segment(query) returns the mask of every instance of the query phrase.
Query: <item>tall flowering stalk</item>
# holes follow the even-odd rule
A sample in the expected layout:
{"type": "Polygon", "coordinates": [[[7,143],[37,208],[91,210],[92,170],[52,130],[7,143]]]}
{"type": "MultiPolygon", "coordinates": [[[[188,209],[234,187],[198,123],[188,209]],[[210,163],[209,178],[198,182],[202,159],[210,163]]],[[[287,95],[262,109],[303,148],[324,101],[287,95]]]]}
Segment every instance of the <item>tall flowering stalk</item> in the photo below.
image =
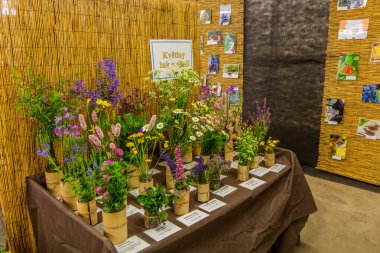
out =
{"type": "Polygon", "coordinates": [[[254,114],[253,116],[250,112],[249,117],[248,124],[253,132],[254,135],[258,140],[260,142],[264,140],[268,132],[271,123],[270,118],[271,116],[270,109],[267,105],[267,103],[266,98],[265,98],[262,105],[261,106],[257,100],[256,103],[256,109],[254,114]]]}
{"type": "Polygon", "coordinates": [[[175,188],[178,190],[187,190],[189,185],[188,181],[186,179],[184,174],[185,170],[184,166],[183,159],[181,152],[181,150],[179,146],[178,145],[175,149],[174,156],[175,154],[175,171],[173,175],[175,183],[175,188]]]}

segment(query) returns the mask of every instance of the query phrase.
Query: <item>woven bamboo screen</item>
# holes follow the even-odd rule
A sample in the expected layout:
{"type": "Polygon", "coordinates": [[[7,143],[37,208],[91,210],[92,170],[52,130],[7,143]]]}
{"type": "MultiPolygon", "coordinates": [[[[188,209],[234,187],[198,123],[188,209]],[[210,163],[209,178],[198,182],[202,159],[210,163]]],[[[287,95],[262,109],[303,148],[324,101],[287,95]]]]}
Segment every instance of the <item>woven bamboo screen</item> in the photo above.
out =
{"type": "Polygon", "coordinates": [[[318,168],[327,171],[373,184],[380,185],[380,142],[375,140],[369,140],[356,134],[359,117],[363,117],[369,119],[380,120],[380,105],[376,104],[362,103],[362,89],[365,84],[380,84],[380,63],[371,63],[370,59],[372,44],[375,42],[380,42],[380,0],[368,0],[366,8],[344,11],[337,11],[337,0],[331,1],[329,32],[324,93],[319,152],[318,168]],[[338,40],[338,33],[340,20],[353,20],[356,19],[369,19],[369,23],[368,38],[364,40],[338,40]],[[339,56],[344,54],[358,54],[360,57],[359,64],[358,77],[356,81],[337,81],[336,75],[337,75],[339,56]],[[325,105],[327,98],[338,98],[345,99],[345,106],[344,110],[343,123],[336,126],[326,124],[324,120],[326,109],[325,105]],[[346,160],[340,161],[333,160],[330,153],[329,144],[330,134],[343,135],[348,138],[346,160]]]}
{"type": "MultiPolygon", "coordinates": [[[[204,53],[201,57],[201,75],[208,75],[208,55],[219,55],[219,72],[215,75],[210,75],[212,84],[217,83],[222,85],[222,89],[225,90],[228,86],[233,85],[239,87],[239,92],[242,92],[243,83],[244,41],[244,0],[232,0],[228,1],[222,0],[194,0],[200,3],[200,9],[212,9],[212,15],[211,24],[204,24],[200,25],[200,35],[203,36],[204,46],[204,53]],[[207,31],[217,30],[222,32],[222,34],[228,33],[232,33],[236,34],[237,45],[235,54],[224,54],[223,39],[221,45],[207,45],[207,31]],[[239,79],[231,79],[223,78],[223,64],[239,64],[239,79]],[[231,21],[230,25],[219,25],[220,11],[220,6],[230,4],[231,4],[231,21]]],[[[200,14],[198,14],[198,23],[200,23],[200,14]]]]}
{"type": "MultiPolygon", "coordinates": [[[[11,71],[10,66],[16,66],[22,69],[27,65],[31,67],[37,72],[43,72],[51,81],[57,81],[60,75],[70,76],[85,69],[93,69],[96,62],[107,57],[116,61],[118,76],[124,89],[127,82],[135,86],[144,85],[143,80],[150,68],[149,39],[193,39],[194,52],[199,52],[199,30],[198,3],[173,0],[80,0],[62,1],[40,0],[9,0],[0,2],[3,14],[0,18],[0,106],[1,118],[0,137],[1,141],[0,152],[0,203],[3,208],[9,246],[12,252],[34,252],[35,248],[24,199],[25,192],[24,181],[25,177],[44,170],[43,161],[38,159],[35,154],[34,134],[36,129],[29,119],[25,118],[23,112],[15,110],[14,99],[16,95],[16,82],[10,76],[11,71]]],[[[199,53],[194,53],[194,68],[199,71],[199,53]]],[[[93,71],[81,77],[88,84],[95,73],[93,71]]]]}

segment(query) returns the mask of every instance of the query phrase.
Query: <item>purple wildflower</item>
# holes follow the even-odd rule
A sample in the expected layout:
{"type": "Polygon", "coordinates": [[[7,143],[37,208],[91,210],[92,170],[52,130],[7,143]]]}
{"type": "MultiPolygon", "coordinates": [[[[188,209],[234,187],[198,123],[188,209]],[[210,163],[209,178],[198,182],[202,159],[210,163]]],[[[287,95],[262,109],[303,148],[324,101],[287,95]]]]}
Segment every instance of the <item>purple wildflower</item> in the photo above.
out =
{"type": "Polygon", "coordinates": [[[202,156],[201,156],[198,163],[193,168],[191,171],[191,173],[197,175],[197,176],[201,174],[206,171],[207,167],[207,166],[208,165],[204,164],[204,160],[202,156]]]}
{"type": "MultiPolygon", "coordinates": [[[[175,163],[174,162],[169,156],[168,154],[164,153],[162,156],[163,160],[166,162],[169,167],[172,174],[175,175],[176,167],[175,163]]],[[[163,152],[162,150],[161,152],[163,152]]]]}
{"type": "Polygon", "coordinates": [[[55,125],[58,125],[63,118],[61,117],[63,116],[57,116],[55,119],[55,125]]]}

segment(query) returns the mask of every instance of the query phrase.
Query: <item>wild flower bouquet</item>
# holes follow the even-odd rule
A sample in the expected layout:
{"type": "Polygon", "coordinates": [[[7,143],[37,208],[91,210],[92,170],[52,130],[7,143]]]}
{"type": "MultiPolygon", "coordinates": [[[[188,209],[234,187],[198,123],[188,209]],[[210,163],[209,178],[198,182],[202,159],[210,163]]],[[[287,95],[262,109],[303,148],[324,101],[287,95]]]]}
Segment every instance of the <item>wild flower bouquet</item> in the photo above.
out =
{"type": "Polygon", "coordinates": [[[173,160],[167,155],[163,155],[163,158],[167,163],[173,176],[175,183],[175,189],[180,190],[187,190],[189,186],[189,183],[184,174],[185,173],[185,169],[182,156],[180,147],[178,145],[175,149],[174,156],[175,154],[175,159],[173,160]]]}
{"type": "Polygon", "coordinates": [[[207,172],[210,183],[210,188],[213,190],[217,190],[220,186],[220,175],[223,173],[227,172],[230,168],[231,162],[229,161],[224,160],[221,156],[215,155],[208,161],[208,163],[207,172]]]}
{"type": "MultiPolygon", "coordinates": [[[[140,178],[141,182],[149,182],[153,175],[148,173],[150,165],[153,159],[154,153],[156,149],[158,142],[163,142],[165,147],[168,147],[168,143],[165,138],[161,131],[165,125],[161,122],[157,123],[156,120],[157,120],[156,115],[153,115],[149,123],[145,125],[139,130],[135,133],[129,136],[128,139],[129,142],[126,145],[135,160],[135,163],[140,171],[140,178]]],[[[158,164],[156,163],[154,167],[158,164]]]]}
{"type": "Polygon", "coordinates": [[[265,141],[261,141],[260,145],[264,147],[266,153],[271,154],[273,154],[278,143],[280,143],[280,141],[278,140],[274,140],[270,137],[265,141]]]}
{"type": "Polygon", "coordinates": [[[270,123],[270,111],[265,98],[262,107],[256,100],[256,110],[254,115],[253,116],[250,112],[248,124],[250,124],[252,128],[252,130],[254,134],[260,142],[264,140],[266,136],[269,129],[270,123]]]}
{"type": "Polygon", "coordinates": [[[202,156],[201,156],[197,164],[191,169],[191,173],[189,177],[190,177],[191,181],[196,183],[197,184],[205,184],[209,183],[209,176],[207,172],[207,169],[208,165],[204,163],[204,160],[202,156]]]}
{"type": "Polygon", "coordinates": [[[257,139],[249,128],[245,127],[243,127],[239,132],[236,143],[237,144],[237,148],[239,152],[239,164],[243,166],[248,166],[249,164],[252,160],[258,153],[258,149],[259,143],[257,139]]]}

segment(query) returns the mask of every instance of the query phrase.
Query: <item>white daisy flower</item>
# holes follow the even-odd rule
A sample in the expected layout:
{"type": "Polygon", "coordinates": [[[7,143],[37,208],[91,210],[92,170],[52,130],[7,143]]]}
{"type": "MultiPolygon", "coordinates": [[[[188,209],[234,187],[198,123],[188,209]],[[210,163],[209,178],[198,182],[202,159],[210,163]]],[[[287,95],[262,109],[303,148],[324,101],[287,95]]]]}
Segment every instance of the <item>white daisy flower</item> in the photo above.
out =
{"type": "Polygon", "coordinates": [[[183,111],[183,109],[175,109],[173,112],[176,114],[182,113],[183,111]]]}
{"type": "Polygon", "coordinates": [[[194,136],[190,136],[190,140],[193,141],[197,140],[196,139],[196,137],[194,136]]]}
{"type": "Polygon", "coordinates": [[[144,125],[142,129],[144,133],[145,132],[149,131],[149,124],[145,124],[147,125],[144,125]]]}
{"type": "Polygon", "coordinates": [[[161,129],[165,126],[164,125],[162,122],[157,124],[157,129],[161,129]]]}
{"type": "Polygon", "coordinates": [[[199,120],[197,117],[192,117],[192,121],[196,123],[200,121],[199,120]]]}
{"type": "Polygon", "coordinates": [[[191,127],[195,130],[198,130],[199,129],[197,125],[193,125],[193,127],[191,127]]]}
{"type": "Polygon", "coordinates": [[[203,133],[199,131],[197,131],[196,134],[200,139],[203,135],[203,133]]]}

